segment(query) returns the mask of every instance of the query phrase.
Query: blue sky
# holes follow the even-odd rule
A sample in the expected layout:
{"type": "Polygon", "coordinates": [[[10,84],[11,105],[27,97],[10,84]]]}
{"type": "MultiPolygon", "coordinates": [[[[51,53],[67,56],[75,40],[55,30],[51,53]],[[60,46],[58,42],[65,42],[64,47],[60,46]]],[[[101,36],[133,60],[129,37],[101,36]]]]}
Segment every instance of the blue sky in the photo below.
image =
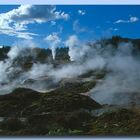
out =
{"type": "Polygon", "coordinates": [[[2,4],[0,7],[0,45],[11,45],[18,41],[25,40],[31,40],[38,43],[41,47],[45,47],[46,40],[53,41],[54,38],[57,39],[58,42],[67,40],[69,36],[74,35],[78,36],[79,39],[87,41],[107,37],[114,35],[119,35],[123,37],[134,38],[140,38],[140,6],[124,6],[114,5],[106,6],[92,5],[88,6],[84,5],[82,6],[78,5],[52,6],[54,7],[48,6],[39,7],[35,6],[33,7],[29,6],[23,6],[15,5],[17,6],[11,5],[7,6],[2,4]],[[53,39],[51,38],[46,38],[51,35],[56,35],[53,39]]]}

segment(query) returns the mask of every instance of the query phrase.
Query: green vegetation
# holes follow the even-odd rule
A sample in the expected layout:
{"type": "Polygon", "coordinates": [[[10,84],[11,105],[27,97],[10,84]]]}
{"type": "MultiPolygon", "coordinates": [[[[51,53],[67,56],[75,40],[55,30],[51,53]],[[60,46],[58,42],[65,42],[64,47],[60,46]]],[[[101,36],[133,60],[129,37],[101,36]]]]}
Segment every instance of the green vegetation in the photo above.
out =
{"type": "MultiPolygon", "coordinates": [[[[58,85],[57,88],[49,92],[44,93],[40,93],[30,89],[22,88],[18,88],[9,94],[0,96],[0,117],[5,120],[0,120],[0,135],[9,136],[7,135],[18,136],[59,136],[66,136],[85,135],[100,136],[129,135],[140,135],[140,107],[136,108],[133,105],[132,108],[122,108],[116,109],[112,111],[105,112],[98,116],[96,116],[93,112],[99,109],[106,110],[105,105],[101,105],[92,99],[88,95],[89,91],[96,86],[97,82],[102,80],[106,75],[107,71],[98,69],[99,70],[89,71],[75,78],[66,78],[61,80],[58,85]]],[[[74,62],[70,62],[68,54],[68,48],[56,48],[56,60],[52,59],[51,49],[35,48],[34,49],[35,56],[29,55],[25,57],[17,57],[13,62],[12,66],[21,66],[22,71],[26,71],[30,69],[34,63],[51,63],[55,67],[65,64],[74,62]]],[[[119,36],[114,36],[113,38],[100,40],[101,46],[102,47],[109,44],[113,44],[113,50],[115,50],[120,42],[126,42],[133,41],[135,48],[134,53],[140,54],[136,51],[140,48],[140,39],[132,39],[122,38],[119,36]]],[[[0,49],[0,60],[3,60],[7,58],[7,54],[11,47],[4,47],[0,49]]],[[[20,75],[20,71],[17,71],[11,79],[20,75]]],[[[90,43],[89,44],[92,48],[94,44],[90,43]]],[[[118,99],[122,97],[118,95],[118,99]]]]}
{"type": "Polygon", "coordinates": [[[9,52],[10,48],[9,46],[3,46],[3,48],[0,48],[0,60],[3,60],[7,58],[7,53],[9,52]]]}
{"type": "Polygon", "coordinates": [[[4,130],[14,131],[18,131],[17,130],[25,128],[25,126],[18,118],[12,117],[14,118],[6,119],[2,122],[0,124],[0,128],[4,130]]]}
{"type": "Polygon", "coordinates": [[[130,109],[119,109],[121,110],[105,113],[99,117],[92,123],[91,124],[91,129],[88,134],[91,135],[107,135],[111,136],[120,135],[140,135],[140,125],[139,127],[140,119],[140,114],[137,113],[130,109]]]}
{"type": "Polygon", "coordinates": [[[10,119],[5,119],[4,121],[0,122],[0,128],[1,130],[0,135],[76,135],[87,132],[88,128],[86,125],[89,120],[95,118],[91,116],[90,111],[96,109],[103,107],[89,97],[75,93],[62,93],[54,91],[47,93],[39,93],[29,89],[20,88],[16,89],[15,89],[12,93],[5,95],[1,95],[0,98],[0,116],[7,117],[10,119]],[[21,122],[20,118],[22,118],[22,117],[26,118],[26,121],[22,122],[21,122]]]}

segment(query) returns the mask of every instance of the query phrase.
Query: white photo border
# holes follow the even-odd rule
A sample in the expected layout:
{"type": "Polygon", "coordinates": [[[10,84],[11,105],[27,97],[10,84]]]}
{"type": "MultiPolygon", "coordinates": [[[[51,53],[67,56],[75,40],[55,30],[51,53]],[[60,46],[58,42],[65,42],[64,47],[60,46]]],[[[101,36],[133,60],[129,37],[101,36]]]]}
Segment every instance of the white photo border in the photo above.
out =
{"type": "Polygon", "coordinates": [[[33,4],[40,5],[44,4],[51,5],[135,5],[140,4],[140,0],[0,0],[0,4],[12,5],[19,4],[17,5],[26,4],[33,4]]]}
{"type": "MultiPolygon", "coordinates": [[[[0,0],[0,6],[5,5],[21,5],[25,4],[40,5],[140,5],[140,0],[0,0]]],[[[54,137],[56,138],[50,137],[22,137],[18,136],[20,137],[0,137],[0,139],[10,140],[13,139],[13,140],[18,139],[26,140],[45,139],[49,140],[66,139],[78,140],[85,139],[83,140],[89,139],[94,140],[92,139],[102,140],[106,139],[106,140],[110,139],[108,140],[127,140],[140,139],[140,137],[108,137],[101,137],[103,138],[97,137],[65,137],[54,137]]]]}

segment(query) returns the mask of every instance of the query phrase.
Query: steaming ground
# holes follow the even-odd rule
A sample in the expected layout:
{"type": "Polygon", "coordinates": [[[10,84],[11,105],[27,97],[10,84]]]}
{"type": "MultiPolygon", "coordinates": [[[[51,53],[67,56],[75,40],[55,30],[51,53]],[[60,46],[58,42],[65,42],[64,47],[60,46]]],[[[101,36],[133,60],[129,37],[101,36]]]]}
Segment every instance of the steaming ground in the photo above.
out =
{"type": "Polygon", "coordinates": [[[135,47],[132,42],[120,42],[116,48],[112,44],[104,45],[100,42],[96,41],[90,45],[85,44],[87,43],[81,43],[76,36],[71,36],[65,43],[66,46],[69,47],[69,53],[70,61],[65,64],[54,65],[56,52],[55,48],[60,42],[55,33],[54,36],[50,36],[46,39],[50,41],[50,45],[53,41],[54,37],[58,40],[51,46],[53,59],[51,62],[42,63],[33,61],[33,65],[28,69],[23,69],[22,63],[25,59],[29,57],[36,58],[36,54],[34,45],[27,44],[30,46],[28,47],[21,47],[15,46],[11,48],[7,55],[8,57],[4,60],[0,62],[0,94],[5,94],[9,93],[17,87],[21,87],[30,88],[40,92],[44,92],[57,89],[64,83],[74,83],[86,81],[96,81],[96,85],[93,89],[89,90],[88,95],[101,104],[108,104],[127,105],[132,103],[139,104],[140,94],[140,64],[140,60],[139,55],[134,54],[135,47]],[[99,79],[95,76],[97,72],[105,72],[103,77],[99,79]],[[88,76],[84,77],[83,74],[88,74],[88,76]],[[89,73],[92,72],[92,74],[89,73]]]}

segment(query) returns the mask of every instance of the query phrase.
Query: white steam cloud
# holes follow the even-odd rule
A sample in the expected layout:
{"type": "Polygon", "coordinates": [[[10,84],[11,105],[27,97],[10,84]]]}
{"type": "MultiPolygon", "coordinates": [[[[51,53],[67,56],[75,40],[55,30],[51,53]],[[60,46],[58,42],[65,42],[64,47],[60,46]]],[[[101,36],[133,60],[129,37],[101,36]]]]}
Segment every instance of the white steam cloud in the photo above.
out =
{"type": "Polygon", "coordinates": [[[108,55],[108,59],[106,59],[107,66],[106,67],[109,72],[110,70],[110,72],[106,74],[106,76],[102,82],[102,83],[97,84],[97,86],[90,91],[92,97],[97,101],[103,104],[116,104],[121,105],[119,104],[125,105],[131,102],[132,101],[132,97],[135,94],[139,93],[137,96],[140,96],[140,93],[139,94],[140,89],[139,83],[140,79],[140,73],[138,69],[140,68],[139,58],[135,57],[137,56],[132,55],[133,49],[133,44],[131,43],[120,43],[116,52],[115,55],[108,55]]]}
{"type": "Polygon", "coordinates": [[[70,60],[73,61],[78,61],[82,59],[85,55],[86,54],[91,51],[88,50],[90,49],[89,46],[85,45],[85,43],[80,42],[77,36],[75,35],[73,35],[69,37],[65,42],[65,46],[68,47],[69,47],[69,52],[68,53],[70,57],[70,60]]]}
{"type": "MultiPolygon", "coordinates": [[[[69,47],[69,55],[72,62],[65,64],[61,64],[56,67],[49,63],[44,63],[42,64],[38,62],[33,64],[31,68],[24,72],[20,65],[15,65],[14,61],[18,56],[23,58],[26,56],[31,55],[35,57],[34,47],[25,48],[27,47],[20,47],[22,48],[16,46],[11,48],[11,49],[8,53],[8,58],[3,61],[0,61],[0,79],[1,93],[8,93],[15,88],[20,87],[26,87],[31,88],[38,91],[45,91],[54,89],[58,87],[61,80],[66,79],[73,78],[77,78],[81,75],[86,73],[90,71],[95,71],[104,70],[106,71],[105,76],[101,81],[102,82],[97,82],[96,86],[91,90],[89,92],[91,97],[98,102],[102,104],[114,104],[125,105],[129,103],[137,96],[136,102],[138,103],[140,98],[140,85],[139,87],[140,79],[140,62],[139,64],[140,57],[134,54],[134,45],[130,42],[127,43],[123,42],[118,44],[117,48],[110,44],[105,46],[100,42],[95,42],[90,46],[85,43],[80,41],[77,36],[73,35],[68,38],[69,39],[65,41],[65,45],[69,47]]],[[[47,37],[47,41],[56,49],[61,41],[57,35],[58,34],[53,34],[47,37]]],[[[97,80],[96,78],[91,76],[89,80],[97,80]]],[[[29,46],[34,46],[31,42],[31,44],[28,43],[29,46]]],[[[54,53],[53,57],[55,60],[55,53],[52,51],[54,53]]]]}
{"type": "Polygon", "coordinates": [[[55,60],[56,50],[57,46],[58,48],[60,43],[61,43],[61,39],[58,37],[57,33],[55,33],[48,35],[45,39],[45,40],[49,45],[50,48],[52,52],[53,59],[55,60]]]}

